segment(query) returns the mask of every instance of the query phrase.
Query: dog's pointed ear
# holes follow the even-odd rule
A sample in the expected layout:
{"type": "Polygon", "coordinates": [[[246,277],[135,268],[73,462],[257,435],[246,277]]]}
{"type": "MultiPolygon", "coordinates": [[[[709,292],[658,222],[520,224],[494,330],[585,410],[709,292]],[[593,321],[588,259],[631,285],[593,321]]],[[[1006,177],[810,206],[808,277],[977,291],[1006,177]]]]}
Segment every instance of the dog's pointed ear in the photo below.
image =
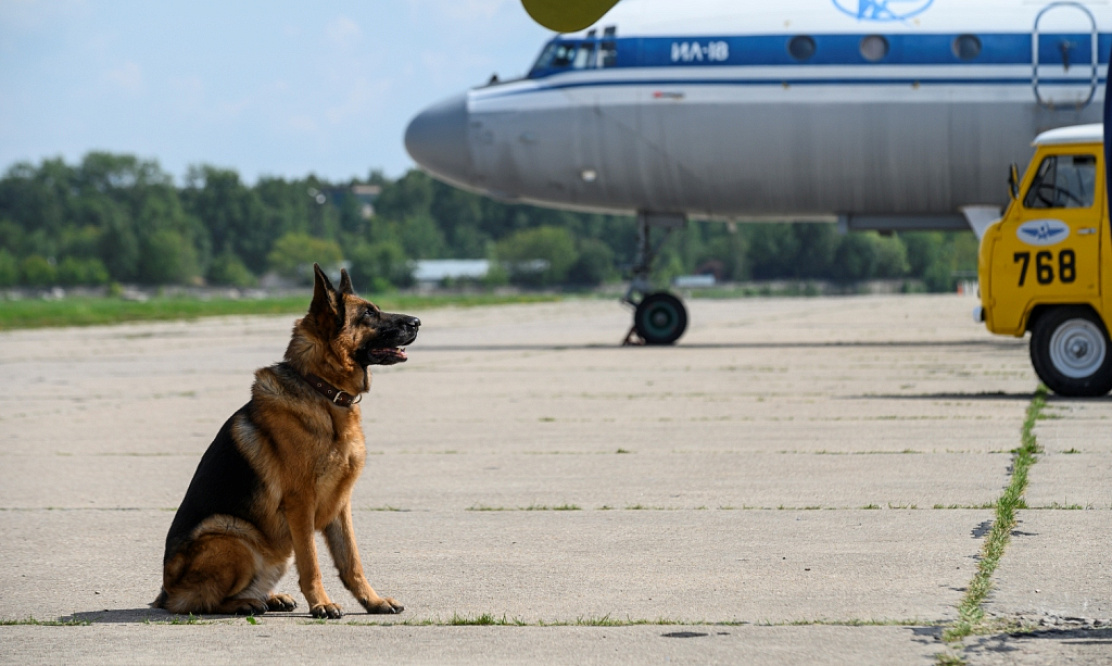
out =
{"type": "Polygon", "coordinates": [[[320,267],[318,263],[314,263],[313,267],[315,276],[315,286],[319,287],[323,286],[329,293],[335,293],[335,289],[327,276],[320,267]]]}
{"type": "Polygon", "coordinates": [[[339,294],[349,294],[354,295],[354,291],[350,277],[346,269],[341,268],[341,277],[339,289],[339,294]]]}
{"type": "Polygon", "coordinates": [[[309,310],[309,315],[317,317],[326,317],[331,320],[336,314],[336,292],[333,286],[318,264],[314,263],[314,273],[315,273],[313,298],[309,310]]]}

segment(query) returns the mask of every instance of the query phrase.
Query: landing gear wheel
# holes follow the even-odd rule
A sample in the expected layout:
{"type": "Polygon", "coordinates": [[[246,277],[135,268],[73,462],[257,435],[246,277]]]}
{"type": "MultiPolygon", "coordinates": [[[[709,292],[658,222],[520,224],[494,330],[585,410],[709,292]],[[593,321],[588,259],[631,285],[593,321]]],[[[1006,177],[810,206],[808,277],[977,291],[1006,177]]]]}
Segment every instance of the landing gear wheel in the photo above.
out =
{"type": "Polygon", "coordinates": [[[1039,378],[1052,390],[1059,395],[1073,397],[1086,397],[1101,396],[1112,390],[1112,345],[1103,323],[1090,309],[1078,307],[1060,307],[1043,314],[1033,327],[1030,349],[1032,363],[1039,378]]]}
{"type": "Polygon", "coordinates": [[[634,316],[634,328],[646,345],[672,345],[684,334],[687,323],[687,313],[682,301],[670,293],[656,292],[645,296],[638,304],[634,316]]]}

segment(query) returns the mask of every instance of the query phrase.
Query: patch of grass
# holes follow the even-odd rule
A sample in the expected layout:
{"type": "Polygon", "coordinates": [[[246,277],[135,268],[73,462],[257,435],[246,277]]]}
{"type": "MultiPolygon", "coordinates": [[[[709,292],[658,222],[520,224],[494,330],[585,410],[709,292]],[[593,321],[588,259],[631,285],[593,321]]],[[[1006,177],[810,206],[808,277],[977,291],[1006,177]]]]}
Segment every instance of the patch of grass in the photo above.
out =
{"type": "Polygon", "coordinates": [[[565,503],[565,504],[553,506],[541,505],[531,505],[520,510],[527,511],[577,511],[581,510],[581,507],[575,504],[565,503]]]}
{"type": "Polygon", "coordinates": [[[849,618],[851,619],[839,620],[820,619],[814,620],[795,620],[778,623],[768,623],[762,626],[835,626],[852,627],[875,626],[914,626],[918,627],[933,626],[940,626],[938,622],[916,619],[863,619],[849,618]]]}
{"type": "Polygon", "coordinates": [[[967,662],[961,655],[950,653],[939,653],[936,657],[936,664],[939,666],[966,666],[967,662]]]}
{"type": "Polygon", "coordinates": [[[1081,451],[1073,447],[1069,449],[1061,452],[1063,454],[1079,454],[1082,452],[1081,451]]]}
{"type": "Polygon", "coordinates": [[[1043,506],[1038,506],[1026,507],[1031,510],[1084,510],[1087,508],[1080,504],[1061,504],[1057,502],[1052,502],[1051,504],[1043,506]]]}
{"type": "MultiPolygon", "coordinates": [[[[0,310],[0,330],[69,326],[109,325],[130,322],[184,320],[215,316],[302,314],[307,311],[311,296],[308,291],[302,295],[277,296],[254,299],[207,298],[189,295],[154,297],[146,301],[128,301],[112,297],[77,297],[58,300],[5,300],[0,310]]],[[[461,295],[450,294],[420,295],[390,294],[381,296],[371,294],[372,300],[385,310],[409,312],[448,306],[459,307],[560,301],[563,297],[557,294],[480,294],[461,295]]]]}
{"type": "Polygon", "coordinates": [[[341,623],[327,620],[304,620],[305,624],[315,624],[359,626],[500,626],[523,627],[621,627],[644,626],[688,626],[723,627],[755,625],[760,626],[830,626],[860,627],[865,626],[901,626],[932,627],[941,626],[940,622],[915,619],[862,619],[852,618],[840,620],[827,619],[753,622],[739,621],[678,620],[660,617],[655,619],[635,618],[618,619],[608,614],[600,616],[581,616],[571,620],[541,620],[529,621],[517,617],[509,618],[504,614],[500,617],[492,613],[484,613],[476,616],[455,613],[447,620],[436,618],[408,619],[404,621],[378,621],[355,620],[341,623]]]}
{"type": "Polygon", "coordinates": [[[143,623],[147,625],[205,625],[214,624],[214,622],[206,620],[199,616],[194,615],[191,613],[186,616],[174,615],[166,620],[156,620],[146,619],[143,623]]]}
{"type": "Polygon", "coordinates": [[[88,626],[92,625],[92,621],[72,618],[53,620],[40,620],[33,617],[29,617],[24,619],[18,620],[8,619],[0,620],[0,626],[48,626],[52,627],[63,626],[88,626]]]}
{"type": "MultiPolygon", "coordinates": [[[[996,503],[993,524],[985,538],[977,570],[958,608],[959,619],[943,632],[943,641],[953,644],[980,630],[985,618],[982,606],[992,588],[992,578],[1016,525],[1016,514],[1019,509],[1026,508],[1023,496],[1027,486],[1029,469],[1037,460],[1036,454],[1041,452],[1033,429],[1046,404],[1047,388],[1040,384],[1027,410],[1021,433],[1021,445],[1012,451],[1013,457],[1011,480],[996,503]]],[[[938,655],[939,663],[964,663],[962,657],[948,652],[938,655]],[[962,660],[947,662],[941,661],[944,657],[962,660]]]]}
{"type": "Polygon", "coordinates": [[[932,508],[936,510],[983,510],[995,508],[996,504],[994,503],[985,503],[978,505],[973,505],[951,504],[947,505],[939,504],[935,504],[932,508]]]}
{"type": "Polygon", "coordinates": [[[499,618],[490,613],[486,613],[476,616],[462,616],[453,612],[452,618],[446,623],[450,626],[526,626],[525,622],[517,618],[510,619],[504,614],[499,618]]]}
{"type": "Polygon", "coordinates": [[[574,504],[566,503],[565,504],[553,506],[535,504],[523,507],[518,507],[514,508],[508,507],[493,507],[485,505],[474,505],[468,508],[467,511],[490,512],[515,511],[579,511],[583,509],[579,506],[574,504]]]}
{"type": "Polygon", "coordinates": [[[480,504],[476,504],[468,508],[467,511],[486,512],[508,511],[514,509],[509,509],[505,507],[494,507],[480,504]]]}
{"type": "Polygon", "coordinates": [[[581,616],[572,621],[559,620],[555,621],[539,621],[537,626],[546,627],[586,626],[595,627],[622,627],[652,625],[659,626],[689,625],[708,624],[697,622],[685,622],[661,618],[654,620],[628,618],[624,620],[615,619],[609,614],[601,616],[587,617],[581,616]]]}

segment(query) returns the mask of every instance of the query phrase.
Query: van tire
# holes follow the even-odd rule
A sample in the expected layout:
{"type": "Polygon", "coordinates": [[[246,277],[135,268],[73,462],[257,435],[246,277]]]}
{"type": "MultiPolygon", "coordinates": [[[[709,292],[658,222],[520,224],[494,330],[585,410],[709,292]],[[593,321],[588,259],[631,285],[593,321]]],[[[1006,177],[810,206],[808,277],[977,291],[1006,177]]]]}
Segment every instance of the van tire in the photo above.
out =
{"type": "Polygon", "coordinates": [[[1030,356],[1036,373],[1045,385],[1059,395],[1070,397],[1092,397],[1107,394],[1112,388],[1112,342],[1102,321],[1091,309],[1084,307],[1069,306],[1054,308],[1043,312],[1033,326],[1030,344],[1030,356]]]}

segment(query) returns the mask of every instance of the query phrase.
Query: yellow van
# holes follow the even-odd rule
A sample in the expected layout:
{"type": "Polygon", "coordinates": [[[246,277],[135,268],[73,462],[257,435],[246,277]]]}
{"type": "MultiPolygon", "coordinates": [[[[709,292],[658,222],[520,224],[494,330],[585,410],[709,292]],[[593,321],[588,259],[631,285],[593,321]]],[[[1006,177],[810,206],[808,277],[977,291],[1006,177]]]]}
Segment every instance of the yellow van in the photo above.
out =
{"type": "Polygon", "coordinates": [[[1021,337],[1030,330],[1030,356],[1037,375],[1050,389],[1064,396],[1099,396],[1112,391],[1112,346],[1108,332],[1112,324],[1112,239],[1106,193],[1102,124],[1063,127],[1040,134],[1034,142],[1036,151],[1021,181],[1012,167],[1011,202],[1001,220],[988,228],[981,241],[978,268],[981,304],[973,315],[993,333],[1021,337]]]}

